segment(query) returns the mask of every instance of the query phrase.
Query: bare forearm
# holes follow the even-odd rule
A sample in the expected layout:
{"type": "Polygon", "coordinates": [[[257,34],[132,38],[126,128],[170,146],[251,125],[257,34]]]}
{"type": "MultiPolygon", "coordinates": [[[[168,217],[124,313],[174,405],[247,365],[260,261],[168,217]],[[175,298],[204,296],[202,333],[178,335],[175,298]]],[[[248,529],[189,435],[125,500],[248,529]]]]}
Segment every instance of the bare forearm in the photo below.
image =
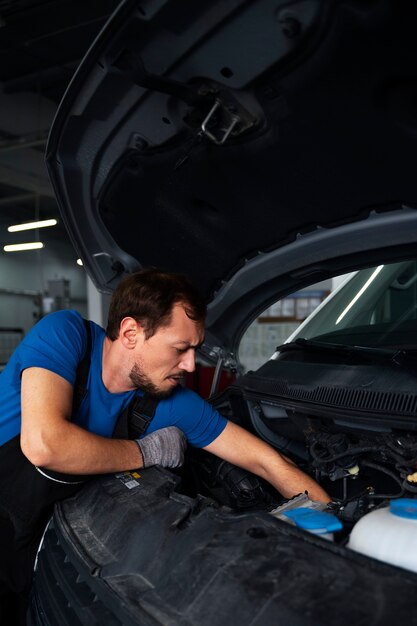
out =
{"type": "Polygon", "coordinates": [[[96,474],[120,471],[142,467],[142,459],[140,451],[135,441],[110,439],[93,434],[70,422],[60,426],[60,433],[51,434],[45,441],[44,449],[32,458],[28,455],[29,460],[35,464],[54,471],[71,474],[96,474]]]}
{"type": "Polygon", "coordinates": [[[279,464],[271,463],[266,467],[262,464],[257,469],[257,473],[273,485],[284,497],[290,498],[307,490],[310,499],[316,501],[329,502],[330,498],[318,483],[294,464],[281,457],[279,464]]]}

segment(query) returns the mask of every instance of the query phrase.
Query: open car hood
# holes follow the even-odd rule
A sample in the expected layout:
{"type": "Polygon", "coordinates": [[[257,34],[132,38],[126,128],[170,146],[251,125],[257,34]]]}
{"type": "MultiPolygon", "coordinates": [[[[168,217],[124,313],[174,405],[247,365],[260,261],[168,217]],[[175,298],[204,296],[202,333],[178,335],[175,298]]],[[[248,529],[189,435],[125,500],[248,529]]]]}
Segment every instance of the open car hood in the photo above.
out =
{"type": "Polygon", "coordinates": [[[244,328],[266,306],[292,290],[376,261],[383,250],[394,259],[413,247],[417,238],[417,180],[414,169],[417,144],[417,88],[415,23],[417,5],[399,0],[371,2],[318,0],[221,0],[217,1],[124,0],[97,38],[73,78],[56,115],[47,147],[47,164],[63,218],[74,245],[96,287],[111,292],[123,275],[149,265],[188,274],[199,284],[209,303],[206,346],[209,353],[225,348],[231,357],[244,328]]]}

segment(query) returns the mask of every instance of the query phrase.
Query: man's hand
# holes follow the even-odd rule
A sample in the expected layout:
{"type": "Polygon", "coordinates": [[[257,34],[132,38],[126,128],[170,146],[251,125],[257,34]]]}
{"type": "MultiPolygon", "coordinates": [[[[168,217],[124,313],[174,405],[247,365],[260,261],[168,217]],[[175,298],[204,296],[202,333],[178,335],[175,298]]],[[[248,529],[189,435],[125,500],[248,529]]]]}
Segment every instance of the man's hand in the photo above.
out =
{"type": "Polygon", "coordinates": [[[172,426],[155,431],[141,439],[136,440],[143,458],[143,467],[149,467],[155,465],[159,465],[172,468],[181,466],[184,462],[184,455],[186,447],[186,439],[184,433],[176,427],[172,426]]]}

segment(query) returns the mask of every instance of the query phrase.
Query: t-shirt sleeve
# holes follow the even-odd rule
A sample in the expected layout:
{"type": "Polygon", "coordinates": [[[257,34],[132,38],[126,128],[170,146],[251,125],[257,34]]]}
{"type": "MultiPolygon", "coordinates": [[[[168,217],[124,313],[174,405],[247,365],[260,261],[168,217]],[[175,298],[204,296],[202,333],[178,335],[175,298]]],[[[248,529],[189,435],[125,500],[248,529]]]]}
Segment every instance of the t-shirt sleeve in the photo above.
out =
{"type": "Polygon", "coordinates": [[[75,311],[66,310],[49,314],[40,320],[32,329],[22,344],[19,357],[20,372],[29,367],[41,367],[60,375],[73,385],[75,381],[77,368],[86,348],[86,334],[81,316],[75,311]]]}
{"type": "Polygon", "coordinates": [[[222,433],[228,421],[213,407],[194,392],[188,389],[180,388],[170,399],[170,424],[179,427],[185,434],[188,441],[192,446],[200,448],[209,445],[222,433]]]}

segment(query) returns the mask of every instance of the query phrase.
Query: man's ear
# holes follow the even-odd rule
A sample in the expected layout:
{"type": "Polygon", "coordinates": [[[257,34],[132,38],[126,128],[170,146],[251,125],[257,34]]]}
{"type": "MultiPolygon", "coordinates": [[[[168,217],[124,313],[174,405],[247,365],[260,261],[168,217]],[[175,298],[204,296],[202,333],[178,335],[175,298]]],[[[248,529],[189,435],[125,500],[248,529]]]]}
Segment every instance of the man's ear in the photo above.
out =
{"type": "Polygon", "coordinates": [[[121,321],[120,326],[119,335],[119,339],[124,347],[128,349],[134,349],[143,334],[143,329],[141,325],[134,318],[130,317],[126,317],[121,321]]]}

